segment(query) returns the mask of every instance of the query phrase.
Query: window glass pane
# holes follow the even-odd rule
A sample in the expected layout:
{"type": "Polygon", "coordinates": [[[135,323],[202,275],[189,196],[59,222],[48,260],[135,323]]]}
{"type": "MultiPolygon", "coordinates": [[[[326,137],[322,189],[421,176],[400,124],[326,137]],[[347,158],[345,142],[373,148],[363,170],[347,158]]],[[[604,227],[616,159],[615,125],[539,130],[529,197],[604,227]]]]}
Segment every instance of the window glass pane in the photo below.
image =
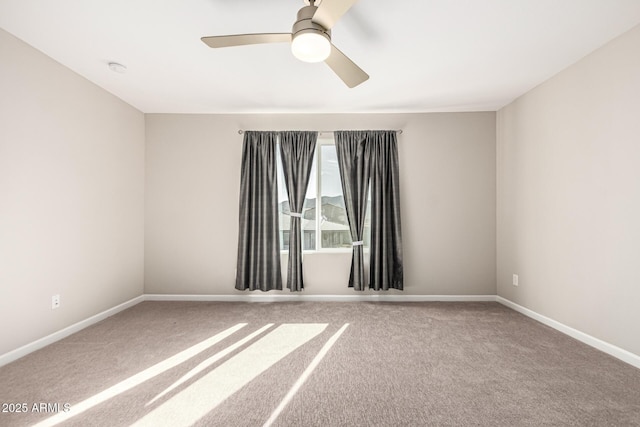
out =
{"type": "Polygon", "coordinates": [[[289,249],[290,211],[288,195],[284,178],[284,173],[280,156],[279,145],[277,151],[277,167],[278,201],[279,223],[280,250],[285,250],[289,249]]]}
{"type": "Polygon", "coordinates": [[[363,233],[363,244],[365,248],[370,248],[371,224],[371,187],[369,187],[368,195],[367,200],[367,207],[366,211],[364,228],[363,233]]]}
{"type": "Polygon", "coordinates": [[[343,195],[336,152],[335,145],[321,145],[321,215],[320,219],[321,239],[321,248],[351,248],[351,239],[343,195]]]}
{"type": "Polygon", "coordinates": [[[317,158],[317,153],[314,153],[314,159],[312,168],[310,173],[309,182],[304,202],[302,228],[303,230],[303,250],[316,250],[316,212],[317,178],[317,170],[316,166],[317,158]]]}

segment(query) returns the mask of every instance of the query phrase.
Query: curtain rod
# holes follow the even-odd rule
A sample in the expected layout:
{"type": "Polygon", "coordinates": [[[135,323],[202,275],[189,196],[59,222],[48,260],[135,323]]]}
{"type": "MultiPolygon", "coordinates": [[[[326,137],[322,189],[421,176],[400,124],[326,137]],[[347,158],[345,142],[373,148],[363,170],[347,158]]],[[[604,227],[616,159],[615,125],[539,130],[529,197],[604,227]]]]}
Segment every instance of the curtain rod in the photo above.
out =
{"type": "MultiPolygon", "coordinates": [[[[332,133],[335,131],[328,131],[324,130],[326,131],[318,131],[319,135],[327,133],[332,133]]],[[[396,133],[401,134],[403,133],[403,130],[401,129],[397,129],[399,130],[395,130],[396,133]]],[[[238,134],[243,134],[245,131],[241,129],[239,131],[238,129],[238,134]]]]}

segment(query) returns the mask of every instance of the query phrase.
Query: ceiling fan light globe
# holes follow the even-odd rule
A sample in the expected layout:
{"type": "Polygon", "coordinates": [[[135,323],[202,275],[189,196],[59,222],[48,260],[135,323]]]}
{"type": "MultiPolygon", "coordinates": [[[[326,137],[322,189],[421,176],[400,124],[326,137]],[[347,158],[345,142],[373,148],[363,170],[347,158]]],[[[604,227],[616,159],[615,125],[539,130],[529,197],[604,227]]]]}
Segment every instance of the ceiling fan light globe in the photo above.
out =
{"type": "Polygon", "coordinates": [[[326,36],[319,32],[305,32],[296,35],[292,42],[291,47],[293,55],[301,61],[313,63],[317,62],[321,62],[328,58],[331,52],[331,44],[326,36]]]}

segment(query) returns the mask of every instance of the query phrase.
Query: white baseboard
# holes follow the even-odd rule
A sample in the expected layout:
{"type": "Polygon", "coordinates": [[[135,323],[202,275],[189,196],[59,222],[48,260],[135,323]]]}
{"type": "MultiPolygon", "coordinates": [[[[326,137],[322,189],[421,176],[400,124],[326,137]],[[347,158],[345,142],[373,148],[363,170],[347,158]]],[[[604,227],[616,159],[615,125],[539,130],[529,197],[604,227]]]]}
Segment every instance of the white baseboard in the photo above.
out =
{"type": "Polygon", "coordinates": [[[262,294],[240,294],[218,295],[191,295],[169,294],[145,294],[145,301],[209,301],[232,302],[275,302],[296,301],[319,302],[357,302],[361,301],[372,302],[433,302],[437,301],[458,302],[496,302],[496,295],[399,295],[377,294],[349,295],[322,295],[278,294],[274,295],[262,294]]]}
{"type": "Polygon", "coordinates": [[[496,296],[496,301],[524,315],[540,322],[576,339],[588,345],[604,352],[633,366],[640,368],[640,356],[618,347],[563,324],[559,322],[513,302],[500,296],[496,296]]]}
{"type": "Polygon", "coordinates": [[[111,308],[49,335],[11,351],[0,356],[0,366],[5,365],[35,351],[53,343],[96,323],[137,304],[144,301],[145,297],[142,295],[111,308]]]}
{"type": "Polygon", "coordinates": [[[132,299],[44,337],[4,354],[0,356],[0,367],[53,343],[124,310],[144,301],[209,301],[232,302],[274,302],[297,301],[322,302],[330,301],[343,302],[354,302],[361,301],[376,302],[421,302],[438,301],[461,302],[496,302],[496,295],[398,295],[376,294],[352,295],[296,295],[280,294],[276,295],[258,294],[201,295],[159,294],[146,294],[132,299]]]}
{"type": "Polygon", "coordinates": [[[494,295],[399,295],[377,294],[349,295],[297,295],[279,294],[275,295],[259,294],[195,295],[165,294],[146,294],[132,299],[77,323],[0,356],[0,366],[5,365],[30,353],[55,342],[137,304],[144,301],[209,301],[232,302],[283,302],[287,301],[332,302],[434,302],[497,302],[555,329],[584,343],[602,351],[640,369],[640,356],[601,340],[528,309],[502,297],[494,295]]]}

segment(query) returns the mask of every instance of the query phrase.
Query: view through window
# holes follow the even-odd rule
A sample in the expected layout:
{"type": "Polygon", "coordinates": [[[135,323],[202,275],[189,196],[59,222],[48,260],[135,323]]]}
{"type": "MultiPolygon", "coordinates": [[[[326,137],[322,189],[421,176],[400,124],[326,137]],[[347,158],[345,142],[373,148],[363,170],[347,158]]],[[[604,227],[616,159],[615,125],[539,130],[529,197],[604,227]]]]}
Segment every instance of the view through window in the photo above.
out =
{"type": "MultiPolygon", "coordinates": [[[[336,151],[332,132],[319,135],[302,214],[303,250],[321,250],[350,249],[352,243],[342,189],[336,151]]],[[[290,209],[280,156],[278,154],[278,197],[280,236],[280,246],[282,250],[289,250],[290,209]]],[[[368,203],[364,234],[364,245],[368,248],[370,231],[370,203],[368,203]]]]}

